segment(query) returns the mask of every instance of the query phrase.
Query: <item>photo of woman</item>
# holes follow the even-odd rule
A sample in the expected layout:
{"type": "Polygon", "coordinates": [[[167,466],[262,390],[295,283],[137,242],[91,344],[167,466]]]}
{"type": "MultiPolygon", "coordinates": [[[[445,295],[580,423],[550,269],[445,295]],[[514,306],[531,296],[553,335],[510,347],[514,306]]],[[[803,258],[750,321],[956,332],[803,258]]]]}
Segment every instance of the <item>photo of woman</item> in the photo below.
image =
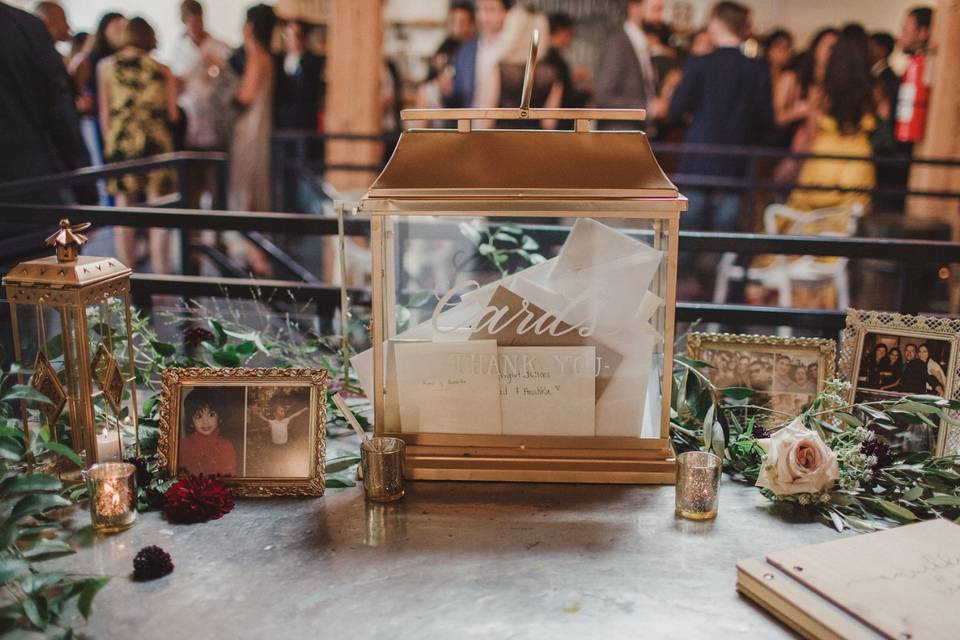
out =
{"type": "Polygon", "coordinates": [[[951,343],[945,340],[927,339],[903,335],[867,333],[864,337],[861,360],[856,379],[856,389],[858,399],[865,391],[873,398],[894,398],[905,395],[926,394],[946,397],[947,381],[946,373],[951,359],[951,343]]]}
{"type": "Polygon", "coordinates": [[[240,387],[230,388],[220,388],[201,386],[184,390],[180,443],[178,450],[178,471],[195,474],[230,476],[242,475],[242,448],[244,430],[243,407],[244,389],[240,387]]]}

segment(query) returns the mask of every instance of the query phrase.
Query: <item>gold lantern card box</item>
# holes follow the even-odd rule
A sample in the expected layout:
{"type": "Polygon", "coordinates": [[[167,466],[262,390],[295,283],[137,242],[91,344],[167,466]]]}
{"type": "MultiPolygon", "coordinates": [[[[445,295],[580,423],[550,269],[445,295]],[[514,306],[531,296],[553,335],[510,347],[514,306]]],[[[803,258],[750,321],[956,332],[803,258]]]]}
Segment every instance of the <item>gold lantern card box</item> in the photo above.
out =
{"type": "Polygon", "coordinates": [[[509,110],[404,112],[404,119],[459,119],[458,130],[409,130],[403,134],[393,157],[361,202],[360,210],[371,215],[373,274],[372,349],[351,360],[374,406],[376,433],[406,440],[408,478],[624,483],[673,483],[676,469],[668,437],[679,215],[686,202],[657,164],[645,135],[637,131],[591,131],[588,119],[642,120],[642,111],[509,110]],[[575,131],[473,130],[474,119],[522,118],[532,120],[561,117],[577,121],[575,131]]]}
{"type": "Polygon", "coordinates": [[[21,411],[24,431],[28,435],[45,427],[53,440],[61,442],[68,440],[76,452],[85,454],[87,464],[121,461],[125,453],[125,434],[139,453],[134,355],[131,340],[130,269],[113,257],[80,256],[79,249],[87,240],[83,233],[90,225],[86,223],[74,226],[67,220],[61,220],[58,231],[47,239],[47,244],[55,247],[56,255],[25,261],[13,267],[3,278],[11,315],[15,358],[23,371],[33,371],[30,375],[17,373],[20,384],[29,384],[47,399],[46,403],[22,401],[21,411]]]}

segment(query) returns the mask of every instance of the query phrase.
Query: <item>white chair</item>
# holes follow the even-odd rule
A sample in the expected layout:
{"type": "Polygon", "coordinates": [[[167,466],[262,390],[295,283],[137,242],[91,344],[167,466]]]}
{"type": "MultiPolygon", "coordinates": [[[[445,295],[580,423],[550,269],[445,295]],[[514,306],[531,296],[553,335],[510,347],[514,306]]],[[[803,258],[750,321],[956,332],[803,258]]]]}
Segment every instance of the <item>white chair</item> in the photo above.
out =
{"type": "MultiPolygon", "coordinates": [[[[775,255],[767,266],[759,267],[745,267],[735,264],[737,254],[729,252],[723,255],[719,263],[714,294],[714,303],[721,304],[725,303],[729,290],[730,282],[748,280],[758,282],[763,286],[777,292],[777,305],[785,307],[793,306],[793,283],[820,283],[831,280],[837,294],[837,308],[843,309],[849,306],[849,283],[846,269],[848,258],[826,258],[814,256],[795,256],[775,255]]],[[[859,203],[848,207],[833,207],[809,211],[799,211],[781,204],[770,204],[764,212],[764,230],[769,235],[812,235],[836,237],[851,237],[856,231],[859,219],[863,214],[863,207],[859,203]]],[[[790,328],[781,328],[780,335],[790,335],[790,328]]]]}

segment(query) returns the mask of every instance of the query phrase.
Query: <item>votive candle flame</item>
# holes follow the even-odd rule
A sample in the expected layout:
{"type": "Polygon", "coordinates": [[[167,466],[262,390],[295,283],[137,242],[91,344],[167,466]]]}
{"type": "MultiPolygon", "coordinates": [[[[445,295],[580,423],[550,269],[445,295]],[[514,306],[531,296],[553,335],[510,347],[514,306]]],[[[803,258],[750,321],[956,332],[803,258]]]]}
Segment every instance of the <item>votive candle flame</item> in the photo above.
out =
{"type": "Polygon", "coordinates": [[[681,453],[677,458],[676,513],[680,517],[696,520],[712,519],[716,517],[718,508],[718,494],[720,478],[722,471],[722,460],[712,453],[699,451],[681,453]]]}

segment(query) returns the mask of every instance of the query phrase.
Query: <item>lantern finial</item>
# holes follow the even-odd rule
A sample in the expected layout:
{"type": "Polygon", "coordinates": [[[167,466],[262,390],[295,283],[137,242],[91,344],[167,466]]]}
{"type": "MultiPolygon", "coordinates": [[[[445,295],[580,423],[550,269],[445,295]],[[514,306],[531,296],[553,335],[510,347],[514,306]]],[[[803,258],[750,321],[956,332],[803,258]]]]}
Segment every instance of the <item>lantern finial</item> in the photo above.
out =
{"type": "Polygon", "coordinates": [[[79,247],[87,242],[87,237],[81,233],[90,227],[91,223],[82,223],[71,227],[69,219],[61,219],[59,225],[59,230],[46,239],[46,244],[56,246],[56,253],[58,262],[63,263],[76,261],[79,254],[79,247]]]}

